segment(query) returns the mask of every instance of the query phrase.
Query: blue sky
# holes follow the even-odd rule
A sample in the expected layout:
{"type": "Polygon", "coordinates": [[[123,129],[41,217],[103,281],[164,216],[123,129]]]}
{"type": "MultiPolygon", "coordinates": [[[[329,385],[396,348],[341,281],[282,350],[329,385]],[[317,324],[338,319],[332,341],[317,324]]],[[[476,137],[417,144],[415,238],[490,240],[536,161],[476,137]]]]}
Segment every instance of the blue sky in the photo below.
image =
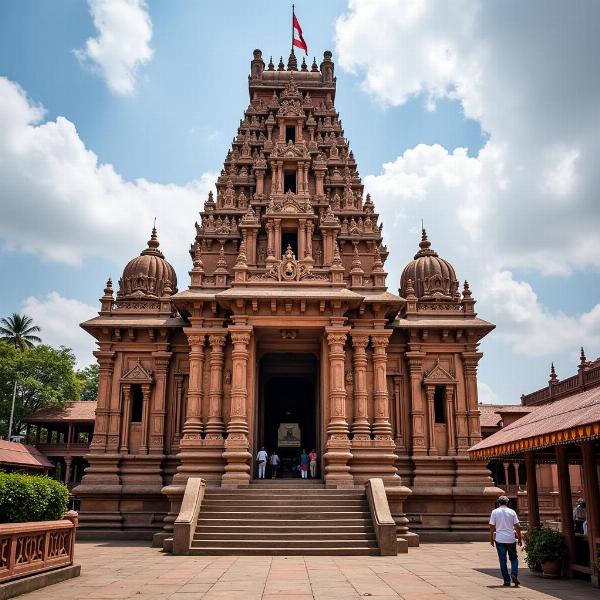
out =
{"type": "MultiPolygon", "coordinates": [[[[323,49],[333,50],[338,86],[336,104],[363,177],[384,217],[384,235],[390,252],[388,287],[397,289],[401,270],[417,248],[419,219],[424,217],[435,249],[455,265],[459,278],[470,280],[481,316],[499,325],[484,343],[479,377],[486,387],[481,397],[509,403],[546,382],[551,359],[565,377],[575,371],[580,343],[586,345],[590,360],[599,354],[597,305],[598,289],[598,210],[592,199],[597,177],[589,166],[599,136],[592,100],[599,91],[584,67],[587,54],[594,55],[596,41],[583,35],[596,7],[587,2],[566,22],[559,2],[546,3],[543,23],[536,25],[535,6],[478,7],[478,2],[422,3],[415,12],[406,2],[382,2],[381,11],[360,0],[353,2],[295,2],[311,56],[322,57],[323,49]],[[564,22],[564,72],[541,59],[554,42],[542,31],[564,22]],[[527,40],[509,24],[511,11],[522,11],[523,27],[542,33],[527,40]],[[565,118],[552,134],[552,118],[566,103],[579,118],[565,118]],[[547,94],[548,80],[554,77],[560,99],[547,94]]],[[[178,273],[181,288],[187,285],[187,248],[193,237],[194,211],[200,210],[211,173],[218,171],[248,100],[247,77],[253,48],[262,48],[265,60],[289,54],[291,2],[136,2],[131,24],[132,37],[141,31],[134,20],[143,14],[152,28],[150,38],[139,43],[152,56],[133,64],[133,91],[124,94],[111,89],[108,71],[89,57],[79,59],[74,51],[100,35],[92,14],[104,2],[19,0],[0,4],[0,77],[5,77],[7,93],[0,96],[0,119],[37,136],[31,153],[0,145],[0,199],[5,226],[0,225],[0,314],[28,310],[42,325],[50,343],[72,345],[83,362],[93,347],[75,325],[91,308],[96,309],[107,275],[117,279],[124,263],[143,248],[153,216],[158,216],[159,236],[178,273]],[[76,188],[60,178],[66,164],[83,175],[76,188]],[[42,105],[46,114],[19,123],[23,108],[32,113],[42,105]],[[108,183],[100,165],[108,165],[119,181],[108,183]],[[3,181],[1,162],[14,166],[3,181]],[[88,197],[85,176],[95,192],[88,197]],[[42,125],[59,124],[46,132],[42,125]]],[[[133,44],[126,34],[111,55],[131,56],[133,44]]]]}

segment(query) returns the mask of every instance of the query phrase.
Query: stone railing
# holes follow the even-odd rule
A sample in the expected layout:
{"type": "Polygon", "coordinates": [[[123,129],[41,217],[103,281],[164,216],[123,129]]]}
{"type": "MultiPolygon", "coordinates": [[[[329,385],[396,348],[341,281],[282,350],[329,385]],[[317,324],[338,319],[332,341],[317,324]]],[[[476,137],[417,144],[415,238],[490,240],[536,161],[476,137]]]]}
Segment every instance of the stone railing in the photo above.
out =
{"type": "Polygon", "coordinates": [[[176,555],[185,555],[189,554],[191,545],[196,528],[199,514],[204,496],[206,485],[205,481],[200,478],[188,478],[180,512],[173,525],[173,539],[172,552],[176,555]]]}
{"type": "Polygon", "coordinates": [[[18,578],[72,565],[74,554],[75,533],[78,523],[77,513],[71,512],[66,514],[64,520],[0,524],[0,583],[4,583],[18,578]]]}
{"type": "Polygon", "coordinates": [[[396,524],[392,516],[389,506],[382,478],[372,478],[367,481],[366,486],[366,491],[379,549],[382,556],[395,556],[398,552],[398,543],[396,535],[396,524]]]}

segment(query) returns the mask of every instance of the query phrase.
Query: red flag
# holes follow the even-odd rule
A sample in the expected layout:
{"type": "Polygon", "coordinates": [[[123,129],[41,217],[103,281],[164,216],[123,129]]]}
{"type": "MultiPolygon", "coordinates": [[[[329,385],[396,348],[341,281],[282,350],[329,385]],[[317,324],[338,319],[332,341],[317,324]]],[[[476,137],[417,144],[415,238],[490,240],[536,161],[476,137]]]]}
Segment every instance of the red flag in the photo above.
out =
{"type": "Polygon", "coordinates": [[[292,41],[293,45],[303,50],[307,56],[308,54],[308,48],[302,34],[302,30],[300,25],[293,12],[293,39],[292,41]],[[299,39],[297,39],[295,35],[297,33],[299,39]]]}

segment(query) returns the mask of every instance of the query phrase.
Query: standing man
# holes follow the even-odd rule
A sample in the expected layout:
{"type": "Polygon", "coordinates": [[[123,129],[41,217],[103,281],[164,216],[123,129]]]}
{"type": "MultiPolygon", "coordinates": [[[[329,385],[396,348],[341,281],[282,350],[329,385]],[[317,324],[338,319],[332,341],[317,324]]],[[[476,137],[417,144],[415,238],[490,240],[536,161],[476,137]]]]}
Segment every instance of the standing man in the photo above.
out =
{"type": "Polygon", "coordinates": [[[576,506],[573,511],[573,516],[575,532],[579,534],[584,534],[584,524],[586,520],[586,506],[585,502],[583,498],[579,498],[576,506]]]}
{"type": "Polygon", "coordinates": [[[508,507],[509,500],[505,495],[498,498],[498,508],[492,511],[489,522],[490,528],[490,544],[496,547],[505,587],[510,587],[511,579],[516,588],[520,585],[518,577],[518,558],[516,545],[522,546],[522,538],[519,520],[515,511],[508,507]],[[511,566],[511,570],[510,577],[507,567],[507,553],[510,560],[511,566]]]}
{"type": "Polygon", "coordinates": [[[270,458],[271,473],[272,479],[276,479],[277,477],[277,473],[280,462],[280,459],[278,455],[276,449],[272,454],[270,458]]]}
{"type": "Polygon", "coordinates": [[[308,454],[310,462],[309,464],[310,468],[310,474],[311,478],[316,478],[317,470],[317,459],[318,457],[315,449],[311,449],[313,450],[308,454]]]}
{"type": "Polygon", "coordinates": [[[263,445],[257,454],[258,470],[258,478],[265,478],[265,471],[268,455],[263,445]]]}

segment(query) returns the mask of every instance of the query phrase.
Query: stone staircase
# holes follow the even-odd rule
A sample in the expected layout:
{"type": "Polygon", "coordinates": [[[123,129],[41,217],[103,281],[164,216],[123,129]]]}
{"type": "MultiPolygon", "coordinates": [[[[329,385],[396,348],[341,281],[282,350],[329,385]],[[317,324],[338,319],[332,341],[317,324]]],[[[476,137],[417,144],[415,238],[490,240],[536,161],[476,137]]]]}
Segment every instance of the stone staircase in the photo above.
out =
{"type": "Polygon", "coordinates": [[[212,488],[206,490],[189,554],[201,555],[212,554],[297,555],[361,555],[378,554],[378,546],[365,491],[361,489],[342,490],[326,488],[320,480],[265,480],[253,481],[249,487],[234,489],[212,488]]]}

